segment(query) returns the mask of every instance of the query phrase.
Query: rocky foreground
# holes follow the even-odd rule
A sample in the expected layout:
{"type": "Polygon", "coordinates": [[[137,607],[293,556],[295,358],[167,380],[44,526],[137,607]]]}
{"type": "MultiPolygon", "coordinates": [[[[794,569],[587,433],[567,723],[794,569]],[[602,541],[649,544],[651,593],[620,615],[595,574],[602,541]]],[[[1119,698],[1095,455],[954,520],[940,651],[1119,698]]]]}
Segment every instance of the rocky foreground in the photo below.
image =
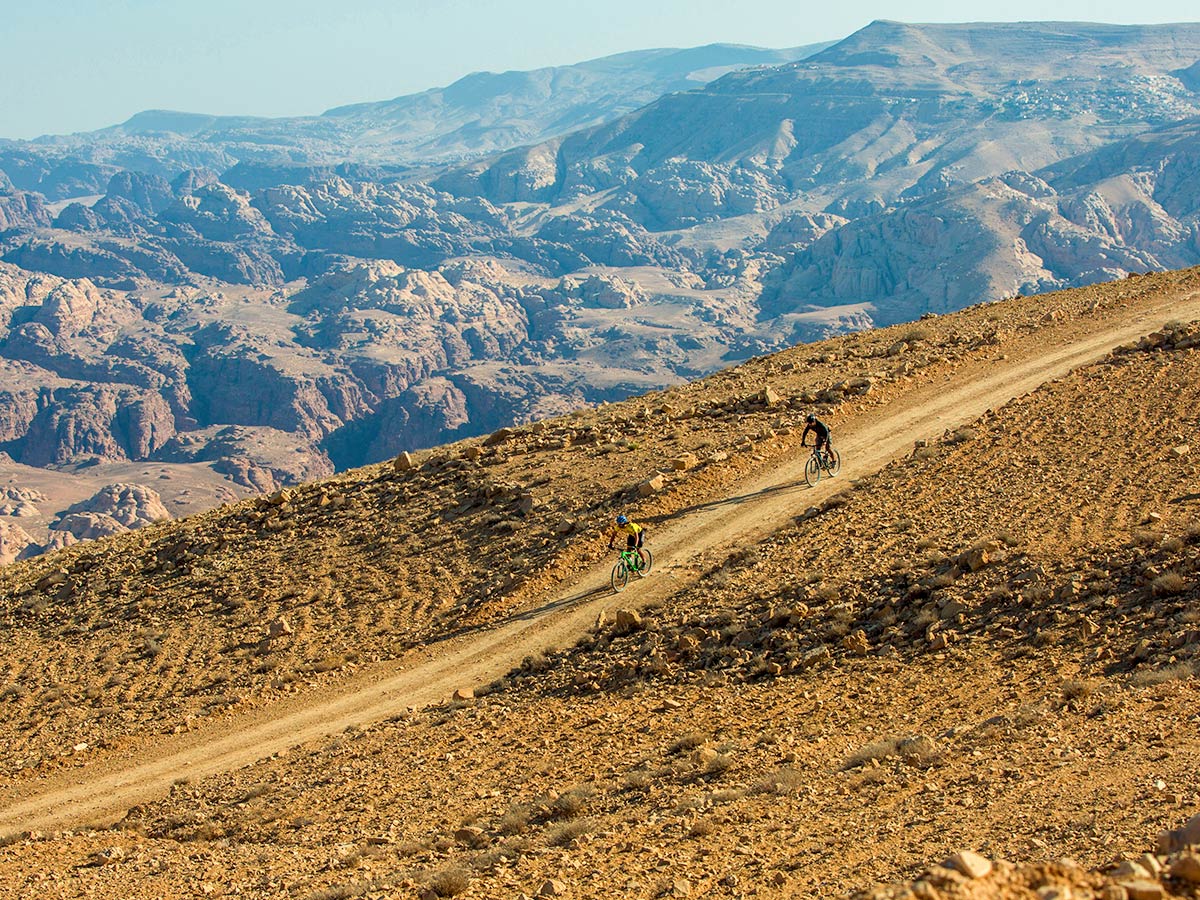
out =
{"type": "MultiPolygon", "coordinates": [[[[1200,747],[1200,523],[1194,438],[1200,401],[1200,325],[1148,322],[1148,336],[942,436],[815,505],[798,493],[794,524],[754,542],[712,547],[630,587],[575,647],[531,657],[491,686],[460,685],[456,699],[290,750],[221,776],[177,783],[169,796],[128,810],[117,824],[13,836],[0,852],[0,882],[16,895],[343,897],[752,896],[1196,898],[1200,800],[1194,766],[1200,747]]],[[[788,351],[671,391],[472,440],[7,568],[0,577],[3,618],[11,651],[2,673],[4,799],[46,779],[84,778],[170,733],[202,732],[228,718],[378,676],[445,638],[520,613],[550,585],[605,555],[598,534],[617,509],[653,525],[726,495],[753,472],[795,455],[802,413],[815,407],[844,435],[909,397],[1075,332],[1145,298],[1194,296],[1195,271],[998,304],[788,351]]]]}

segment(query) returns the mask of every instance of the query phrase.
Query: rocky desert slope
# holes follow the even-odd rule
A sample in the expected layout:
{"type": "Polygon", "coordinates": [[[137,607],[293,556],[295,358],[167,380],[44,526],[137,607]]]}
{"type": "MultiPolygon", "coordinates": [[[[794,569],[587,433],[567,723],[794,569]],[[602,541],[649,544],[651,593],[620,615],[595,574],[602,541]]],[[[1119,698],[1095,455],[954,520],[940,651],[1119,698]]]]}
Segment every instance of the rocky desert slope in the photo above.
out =
{"type": "Polygon", "coordinates": [[[795,510],[787,525],[762,535],[752,529],[660,556],[655,572],[613,599],[579,643],[537,654],[491,685],[459,684],[456,699],[394,713],[213,777],[189,779],[107,821],[8,837],[0,853],[0,882],[15,896],[437,897],[1021,897],[1193,898],[1200,894],[1200,800],[1194,767],[1200,748],[1200,498],[1196,460],[1200,327],[1160,313],[1196,300],[1200,277],[1195,270],[989,305],[766,356],[689,385],[423,452],[197,516],[78,546],[0,572],[5,637],[0,804],[6,807],[46,785],[81,785],[152,749],[365,686],[444,647],[528,613],[556,586],[605,558],[601,530],[617,509],[629,512],[662,534],[699,507],[735,517],[753,476],[796,458],[801,415],[816,408],[849,446],[892,409],[923,410],[920,398],[1012,369],[1039,349],[1076,339],[1115,317],[1149,309],[1140,340],[952,429],[921,421],[928,438],[885,467],[817,492],[794,484],[778,496],[795,510]]]}

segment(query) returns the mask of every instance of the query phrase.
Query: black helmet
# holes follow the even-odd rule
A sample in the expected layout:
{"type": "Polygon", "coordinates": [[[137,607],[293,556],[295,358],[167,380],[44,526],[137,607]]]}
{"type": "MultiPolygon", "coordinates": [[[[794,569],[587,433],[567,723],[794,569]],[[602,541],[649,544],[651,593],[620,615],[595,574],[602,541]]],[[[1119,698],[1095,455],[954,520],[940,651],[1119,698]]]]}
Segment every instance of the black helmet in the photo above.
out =
{"type": "Polygon", "coordinates": [[[806,423],[812,423],[816,422],[817,418],[814,413],[809,413],[806,417],[806,423]]]}

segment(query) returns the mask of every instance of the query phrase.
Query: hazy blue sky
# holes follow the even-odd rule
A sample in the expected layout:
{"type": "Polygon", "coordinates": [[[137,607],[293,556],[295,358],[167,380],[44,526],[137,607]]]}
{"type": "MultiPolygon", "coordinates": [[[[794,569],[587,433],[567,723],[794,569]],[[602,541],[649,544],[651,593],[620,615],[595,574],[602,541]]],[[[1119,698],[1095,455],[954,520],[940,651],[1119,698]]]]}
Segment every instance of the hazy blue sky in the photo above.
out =
{"type": "Polygon", "coordinates": [[[570,63],[627,50],[727,42],[782,47],[838,39],[879,18],[916,22],[1051,20],[1154,23],[1197,20],[1195,0],[1040,0],[934,2],[930,0],[849,0],[826,4],[789,0],[449,0],[0,0],[0,138],[95,129],[120,122],[143,109],[160,108],[222,114],[311,115],[345,103],[385,99],[446,84],[472,71],[522,69],[570,63]]]}

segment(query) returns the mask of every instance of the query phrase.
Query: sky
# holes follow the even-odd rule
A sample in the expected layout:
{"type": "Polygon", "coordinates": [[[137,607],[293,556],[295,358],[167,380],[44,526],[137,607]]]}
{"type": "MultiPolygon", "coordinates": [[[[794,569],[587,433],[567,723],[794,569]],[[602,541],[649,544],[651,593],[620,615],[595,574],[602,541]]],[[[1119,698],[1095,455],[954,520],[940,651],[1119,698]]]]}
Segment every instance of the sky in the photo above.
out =
{"type": "Polygon", "coordinates": [[[838,4],[797,0],[301,0],[0,0],[0,137],[23,138],[91,130],[119,123],[145,109],[272,116],[315,115],[338,105],[386,99],[448,84],[470,72],[518,70],[573,63],[624,51],[725,42],[780,48],[840,39],[876,19],[922,22],[1057,20],[1145,24],[1200,20],[1193,0],[1030,0],[937,2],[930,0],[844,0],[838,4]]]}

